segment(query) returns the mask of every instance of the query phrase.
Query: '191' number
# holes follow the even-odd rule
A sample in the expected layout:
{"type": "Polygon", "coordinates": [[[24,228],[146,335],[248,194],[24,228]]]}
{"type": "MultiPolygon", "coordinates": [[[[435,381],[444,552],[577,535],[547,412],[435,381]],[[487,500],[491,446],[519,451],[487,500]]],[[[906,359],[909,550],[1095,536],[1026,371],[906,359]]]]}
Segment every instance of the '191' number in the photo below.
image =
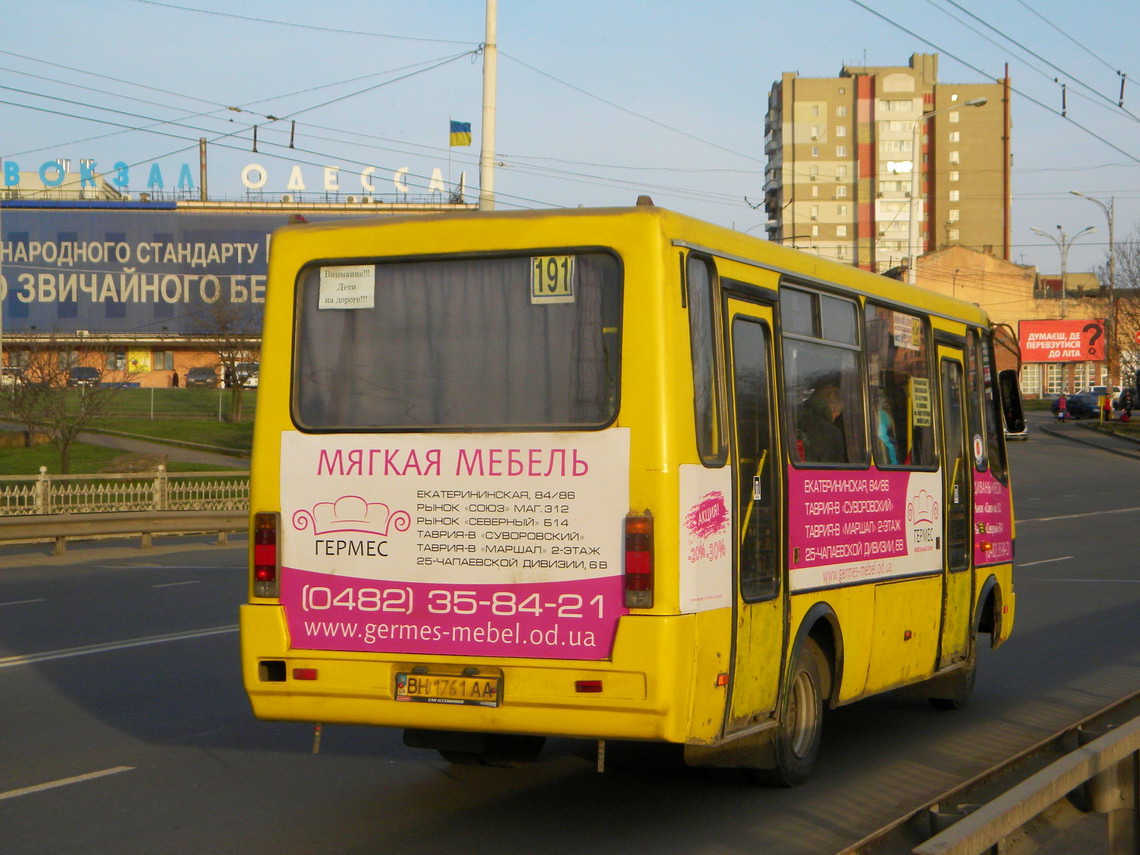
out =
{"type": "Polygon", "coordinates": [[[531,294],[531,303],[566,302],[574,302],[573,285],[574,256],[573,255],[532,257],[531,294]]]}

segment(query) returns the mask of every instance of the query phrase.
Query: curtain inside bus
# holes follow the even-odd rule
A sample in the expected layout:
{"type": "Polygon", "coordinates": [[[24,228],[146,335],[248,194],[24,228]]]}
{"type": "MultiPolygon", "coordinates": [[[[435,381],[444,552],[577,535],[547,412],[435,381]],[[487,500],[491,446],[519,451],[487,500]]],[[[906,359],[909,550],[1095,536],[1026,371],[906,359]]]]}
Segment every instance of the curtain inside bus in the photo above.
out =
{"type": "Polygon", "coordinates": [[[556,301],[532,295],[532,256],[376,263],[374,305],[369,308],[319,308],[319,265],[304,269],[298,281],[296,347],[294,359],[294,416],[300,428],[316,430],[370,429],[600,427],[616,418],[620,359],[621,272],[617,259],[605,253],[574,255],[571,293],[556,301]]]}

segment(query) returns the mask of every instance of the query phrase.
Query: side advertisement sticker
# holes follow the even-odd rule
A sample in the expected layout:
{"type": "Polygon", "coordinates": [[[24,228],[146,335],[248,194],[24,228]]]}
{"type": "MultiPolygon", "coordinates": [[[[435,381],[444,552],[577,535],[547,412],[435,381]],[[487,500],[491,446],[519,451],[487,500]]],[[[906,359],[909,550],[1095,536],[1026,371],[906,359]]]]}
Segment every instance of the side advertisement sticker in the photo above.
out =
{"type": "Polygon", "coordinates": [[[731,471],[727,467],[719,470],[697,465],[684,464],[679,467],[681,504],[679,533],[680,607],[682,613],[692,613],[731,606],[733,592],[731,534],[733,528],[729,505],[732,487],[731,471]]]}
{"type": "Polygon", "coordinates": [[[851,473],[799,470],[788,467],[789,504],[790,588],[795,591],[941,571],[943,514],[939,473],[883,471],[851,473]]]}
{"type": "Polygon", "coordinates": [[[974,503],[974,560],[977,567],[1011,561],[1013,557],[1013,528],[1009,487],[997,479],[990,470],[980,472],[975,471],[973,475],[974,503]]]}
{"type": "Polygon", "coordinates": [[[309,435],[285,431],[281,447],[282,568],[281,595],[293,648],[421,654],[602,659],[610,655],[618,617],[625,613],[622,585],[622,521],[628,510],[629,431],[613,429],[591,433],[463,434],[309,435]]]}

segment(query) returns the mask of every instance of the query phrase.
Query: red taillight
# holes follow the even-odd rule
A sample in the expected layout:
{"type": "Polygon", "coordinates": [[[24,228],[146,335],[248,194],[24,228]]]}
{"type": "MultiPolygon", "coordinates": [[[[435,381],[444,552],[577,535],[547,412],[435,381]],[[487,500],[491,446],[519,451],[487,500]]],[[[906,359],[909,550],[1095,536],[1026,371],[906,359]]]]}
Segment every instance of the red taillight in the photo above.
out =
{"type": "Polygon", "coordinates": [[[577,680],[575,683],[575,691],[579,693],[601,693],[603,690],[603,684],[601,680],[577,680]]]}
{"type": "Polygon", "coordinates": [[[254,515],[253,530],[253,554],[252,558],[253,588],[254,597],[278,597],[278,555],[277,542],[279,513],[258,512],[254,515]]]}
{"type": "Polygon", "coordinates": [[[625,604],[627,608],[651,608],[653,604],[654,581],[653,552],[653,525],[652,514],[647,510],[641,514],[629,514],[625,519],[625,604]]]}

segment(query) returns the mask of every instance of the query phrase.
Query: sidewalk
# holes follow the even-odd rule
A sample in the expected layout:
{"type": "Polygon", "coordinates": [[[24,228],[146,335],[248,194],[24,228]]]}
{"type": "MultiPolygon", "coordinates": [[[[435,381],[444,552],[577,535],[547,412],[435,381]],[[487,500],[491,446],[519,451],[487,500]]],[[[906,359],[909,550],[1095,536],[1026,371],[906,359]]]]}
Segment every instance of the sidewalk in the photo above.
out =
{"type": "Polygon", "coordinates": [[[221,469],[249,469],[249,458],[234,455],[224,454],[177,444],[170,444],[131,436],[96,432],[80,432],[78,440],[88,444],[117,449],[125,452],[161,456],[168,460],[212,466],[221,469]]]}
{"type": "Polygon", "coordinates": [[[1071,420],[1059,422],[1052,418],[1047,421],[1034,423],[1033,427],[1041,432],[1062,438],[1140,461],[1140,441],[1125,437],[1108,434],[1097,429],[1098,422],[1094,420],[1071,420]]]}
{"type": "MultiPolygon", "coordinates": [[[[79,442],[120,450],[126,453],[146,454],[165,458],[166,460],[210,466],[219,469],[232,469],[245,470],[249,468],[249,457],[212,451],[212,446],[192,447],[188,444],[168,443],[130,435],[87,431],[82,431],[78,437],[79,442]]],[[[0,420],[0,429],[15,430],[24,429],[20,423],[8,420],[0,420]]]]}

